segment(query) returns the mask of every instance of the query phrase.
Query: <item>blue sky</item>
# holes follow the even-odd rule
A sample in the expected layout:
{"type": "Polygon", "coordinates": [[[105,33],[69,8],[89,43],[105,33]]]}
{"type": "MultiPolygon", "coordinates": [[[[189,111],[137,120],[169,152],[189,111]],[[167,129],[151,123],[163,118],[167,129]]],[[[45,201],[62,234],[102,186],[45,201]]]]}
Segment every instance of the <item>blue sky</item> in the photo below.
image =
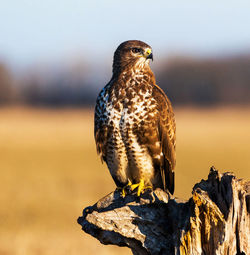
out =
{"type": "Polygon", "coordinates": [[[5,1],[1,0],[0,7],[0,58],[17,65],[28,65],[45,60],[59,60],[66,56],[77,56],[85,58],[89,61],[96,62],[110,60],[110,56],[121,41],[132,39],[140,39],[153,46],[154,54],[160,58],[167,55],[179,55],[183,54],[198,55],[219,55],[250,51],[250,1],[214,0],[205,1],[199,0],[178,0],[174,1],[162,0],[155,1],[141,0],[134,1],[130,0],[125,1],[113,0],[36,0],[11,0],[5,1]]]}

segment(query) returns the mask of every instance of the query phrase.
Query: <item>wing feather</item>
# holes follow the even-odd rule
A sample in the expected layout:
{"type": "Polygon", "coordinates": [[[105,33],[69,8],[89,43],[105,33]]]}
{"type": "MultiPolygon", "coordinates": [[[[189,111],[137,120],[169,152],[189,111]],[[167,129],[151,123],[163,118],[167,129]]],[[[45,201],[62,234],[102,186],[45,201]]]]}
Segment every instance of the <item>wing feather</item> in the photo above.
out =
{"type": "Polygon", "coordinates": [[[156,84],[153,95],[158,104],[159,117],[158,120],[158,132],[162,155],[163,155],[161,163],[161,176],[163,184],[164,190],[168,189],[172,195],[174,192],[174,170],[176,163],[176,155],[175,151],[176,143],[176,128],[175,119],[172,107],[170,102],[166,95],[156,84]]]}
{"type": "Polygon", "coordinates": [[[106,161],[106,148],[108,131],[107,122],[107,114],[106,109],[108,98],[108,83],[101,91],[98,96],[96,101],[95,112],[95,118],[94,122],[95,124],[94,129],[94,133],[96,144],[97,153],[101,156],[101,161],[106,161]]]}

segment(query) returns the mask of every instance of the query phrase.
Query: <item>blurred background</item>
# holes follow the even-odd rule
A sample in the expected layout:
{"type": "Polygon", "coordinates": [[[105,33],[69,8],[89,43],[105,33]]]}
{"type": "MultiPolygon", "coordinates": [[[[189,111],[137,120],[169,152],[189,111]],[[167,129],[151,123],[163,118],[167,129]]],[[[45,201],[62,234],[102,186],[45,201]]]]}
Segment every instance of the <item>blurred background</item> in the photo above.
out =
{"type": "Polygon", "coordinates": [[[250,179],[250,34],[249,30],[250,18],[250,1],[216,1],[202,2],[197,0],[162,1],[138,1],[54,0],[11,0],[1,2],[0,7],[0,219],[0,255],[99,254],[131,254],[128,249],[102,245],[95,239],[82,232],[76,221],[83,208],[94,203],[115,188],[106,166],[102,165],[96,153],[93,132],[93,115],[95,100],[99,91],[110,79],[113,53],[116,48],[121,42],[131,39],[140,39],[153,47],[154,61],[151,66],[155,74],[158,85],[163,88],[171,100],[176,114],[177,136],[176,196],[189,199],[194,184],[208,175],[209,169],[212,164],[221,171],[232,171],[240,178],[250,179]]]}

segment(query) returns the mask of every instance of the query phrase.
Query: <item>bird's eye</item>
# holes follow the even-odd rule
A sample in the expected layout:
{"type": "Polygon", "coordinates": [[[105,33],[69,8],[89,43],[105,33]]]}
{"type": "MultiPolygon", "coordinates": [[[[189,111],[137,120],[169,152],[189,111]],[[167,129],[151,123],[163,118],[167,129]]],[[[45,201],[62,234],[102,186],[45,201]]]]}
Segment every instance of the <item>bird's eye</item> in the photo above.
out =
{"type": "Polygon", "coordinates": [[[140,53],[141,51],[141,49],[137,48],[132,48],[132,52],[135,53],[140,53]]]}

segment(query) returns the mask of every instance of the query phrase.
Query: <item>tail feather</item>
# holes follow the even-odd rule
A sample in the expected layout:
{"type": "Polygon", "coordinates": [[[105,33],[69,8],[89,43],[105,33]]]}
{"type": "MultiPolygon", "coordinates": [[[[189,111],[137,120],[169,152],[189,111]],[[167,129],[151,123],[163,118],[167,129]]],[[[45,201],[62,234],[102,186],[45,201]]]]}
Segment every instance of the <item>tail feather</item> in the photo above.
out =
{"type": "Polygon", "coordinates": [[[171,167],[171,166],[167,160],[165,160],[164,165],[161,169],[161,175],[163,186],[165,191],[167,191],[167,190],[173,195],[175,187],[175,174],[171,167]]]}

